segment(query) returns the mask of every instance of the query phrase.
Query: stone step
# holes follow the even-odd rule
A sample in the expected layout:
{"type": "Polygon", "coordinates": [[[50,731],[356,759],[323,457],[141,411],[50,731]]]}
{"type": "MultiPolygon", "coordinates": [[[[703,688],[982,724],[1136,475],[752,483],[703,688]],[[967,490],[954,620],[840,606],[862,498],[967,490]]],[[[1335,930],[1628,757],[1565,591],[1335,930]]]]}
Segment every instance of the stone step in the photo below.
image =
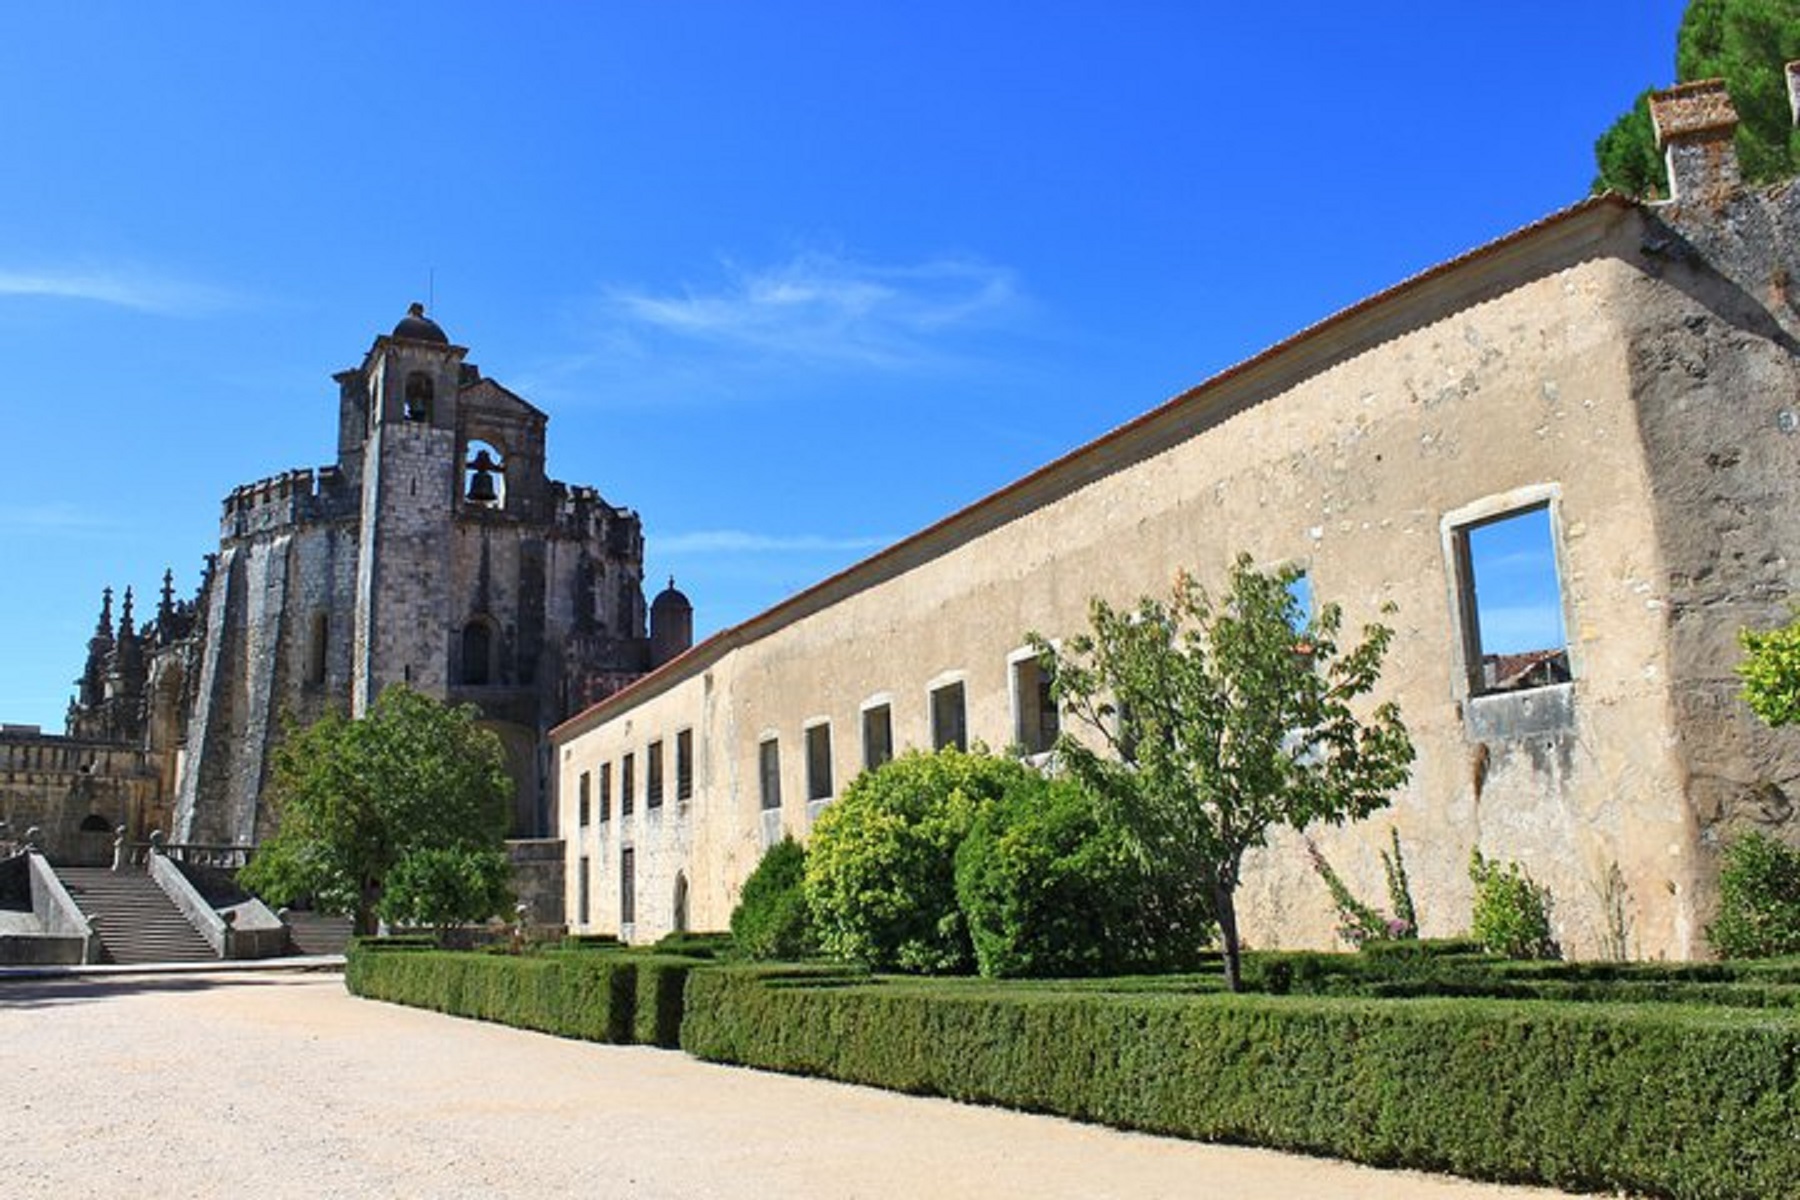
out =
{"type": "Polygon", "coordinates": [[[108,960],[122,964],[211,961],[217,958],[211,947],[150,876],[139,868],[116,872],[106,868],[59,868],[57,873],[79,908],[94,921],[108,960]]]}

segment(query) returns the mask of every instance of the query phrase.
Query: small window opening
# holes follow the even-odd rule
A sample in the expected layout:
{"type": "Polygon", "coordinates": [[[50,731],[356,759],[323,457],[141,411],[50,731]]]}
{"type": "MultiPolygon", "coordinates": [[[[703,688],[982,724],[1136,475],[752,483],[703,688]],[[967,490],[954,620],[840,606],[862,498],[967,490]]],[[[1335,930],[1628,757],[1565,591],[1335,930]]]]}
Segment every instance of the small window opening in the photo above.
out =
{"type": "Polygon", "coordinates": [[[1301,571],[1287,582],[1286,590],[1291,603],[1287,613],[1290,627],[1297,633],[1304,631],[1314,615],[1313,600],[1313,589],[1309,573],[1301,571]]]}
{"type": "Polygon", "coordinates": [[[578,925],[586,927],[590,922],[591,859],[584,855],[579,860],[578,897],[578,925]]]}
{"type": "Polygon", "coordinates": [[[650,743],[646,750],[646,808],[659,808],[663,802],[664,764],[663,742],[658,740],[650,743]]]}
{"type": "Polygon", "coordinates": [[[807,795],[808,801],[817,801],[830,798],[833,794],[833,784],[831,730],[828,722],[810,726],[806,731],[807,795]]]}
{"type": "Polygon", "coordinates": [[[862,716],[863,752],[863,764],[866,769],[873,770],[893,759],[893,746],[891,706],[885,703],[864,709],[862,716]]]}
{"type": "Polygon", "coordinates": [[[772,738],[759,743],[759,767],[760,801],[762,810],[780,809],[781,802],[779,742],[772,738]]]}
{"type": "Polygon", "coordinates": [[[113,833],[113,827],[106,818],[98,814],[91,814],[80,822],[79,831],[83,833],[113,833]]]}
{"type": "Polygon", "coordinates": [[[676,797],[678,801],[686,801],[691,798],[693,789],[693,741],[692,730],[680,730],[676,736],[676,797]]]}
{"type": "Polygon", "coordinates": [[[621,817],[632,815],[635,805],[635,762],[633,754],[627,753],[622,757],[620,776],[620,805],[619,809],[621,817]]]}
{"type": "Polygon", "coordinates": [[[326,679],[329,643],[329,618],[327,612],[314,612],[311,622],[306,677],[306,683],[315,686],[322,685],[326,679]]]}
{"type": "Polygon", "coordinates": [[[600,767],[598,790],[598,820],[603,824],[611,819],[612,763],[603,763],[600,767]]]}
{"type": "Polygon", "coordinates": [[[581,772],[578,778],[578,827],[585,828],[590,824],[591,814],[591,778],[589,772],[581,772]]]}
{"type": "Polygon", "coordinates": [[[462,635],[462,684],[472,686],[487,686],[492,680],[492,631],[484,620],[477,618],[465,625],[462,635]]]}
{"type": "Polygon", "coordinates": [[[1543,504],[1463,527],[1456,532],[1457,567],[1463,594],[1462,613],[1473,694],[1519,691],[1566,682],[1571,678],[1563,616],[1563,605],[1549,505],[1543,504]]]}
{"type": "Polygon", "coordinates": [[[494,446],[487,442],[471,440],[467,447],[468,458],[465,463],[465,501],[472,506],[500,509],[505,507],[505,473],[504,458],[494,446]]]}
{"type": "Polygon", "coordinates": [[[430,376],[423,372],[414,371],[408,375],[405,386],[403,415],[407,421],[428,422],[432,419],[432,410],[434,387],[430,376]]]}
{"type": "Polygon", "coordinates": [[[967,751],[965,691],[964,684],[959,681],[933,690],[931,694],[931,710],[933,747],[940,750],[948,746],[967,751]]]}
{"type": "Polygon", "coordinates": [[[621,925],[627,927],[635,925],[635,852],[633,847],[624,847],[621,851],[620,905],[620,917],[621,925]]]}
{"type": "Polygon", "coordinates": [[[1035,755],[1047,753],[1053,748],[1060,732],[1060,723],[1053,687],[1054,673],[1037,657],[1029,657],[1013,663],[1013,688],[1015,708],[1015,725],[1014,740],[1026,754],[1035,755]]]}

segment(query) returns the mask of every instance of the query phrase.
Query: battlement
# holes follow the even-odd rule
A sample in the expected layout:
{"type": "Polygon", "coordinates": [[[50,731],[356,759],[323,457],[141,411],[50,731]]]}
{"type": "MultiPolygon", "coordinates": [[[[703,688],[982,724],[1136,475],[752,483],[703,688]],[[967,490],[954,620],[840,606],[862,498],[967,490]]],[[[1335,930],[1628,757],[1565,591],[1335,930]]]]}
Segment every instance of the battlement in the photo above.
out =
{"type": "Polygon", "coordinates": [[[225,539],[239,538],[309,522],[332,519],[354,509],[354,497],[349,496],[342,471],[334,464],[317,469],[297,468],[233,489],[222,504],[221,537],[225,539]]]}
{"type": "Polygon", "coordinates": [[[551,496],[555,521],[562,532],[575,537],[600,536],[608,539],[608,544],[622,551],[635,545],[637,554],[641,554],[641,535],[638,515],[631,509],[612,505],[604,500],[596,488],[589,485],[568,485],[558,481],[551,481],[551,496]]]}

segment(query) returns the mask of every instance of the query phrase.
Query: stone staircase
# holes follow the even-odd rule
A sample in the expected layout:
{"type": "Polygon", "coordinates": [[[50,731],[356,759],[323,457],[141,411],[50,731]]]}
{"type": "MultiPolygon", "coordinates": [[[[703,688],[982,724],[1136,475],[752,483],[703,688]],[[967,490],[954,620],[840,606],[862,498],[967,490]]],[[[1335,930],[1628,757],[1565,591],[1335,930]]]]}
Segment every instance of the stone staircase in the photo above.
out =
{"type": "Polygon", "coordinates": [[[122,964],[217,961],[211,947],[143,868],[137,866],[116,872],[106,868],[61,867],[56,872],[75,903],[89,918],[97,918],[96,929],[109,961],[122,964]]]}

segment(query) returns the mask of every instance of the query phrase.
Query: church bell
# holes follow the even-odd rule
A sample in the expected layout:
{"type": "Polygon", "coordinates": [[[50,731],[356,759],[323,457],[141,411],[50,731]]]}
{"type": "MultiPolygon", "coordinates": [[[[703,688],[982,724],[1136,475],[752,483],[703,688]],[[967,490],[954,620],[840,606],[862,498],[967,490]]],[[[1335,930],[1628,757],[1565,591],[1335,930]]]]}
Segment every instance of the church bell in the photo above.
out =
{"type": "Polygon", "coordinates": [[[479,504],[495,504],[499,499],[492,473],[503,469],[483,447],[467,464],[467,468],[474,473],[467,492],[467,500],[479,504]]]}

